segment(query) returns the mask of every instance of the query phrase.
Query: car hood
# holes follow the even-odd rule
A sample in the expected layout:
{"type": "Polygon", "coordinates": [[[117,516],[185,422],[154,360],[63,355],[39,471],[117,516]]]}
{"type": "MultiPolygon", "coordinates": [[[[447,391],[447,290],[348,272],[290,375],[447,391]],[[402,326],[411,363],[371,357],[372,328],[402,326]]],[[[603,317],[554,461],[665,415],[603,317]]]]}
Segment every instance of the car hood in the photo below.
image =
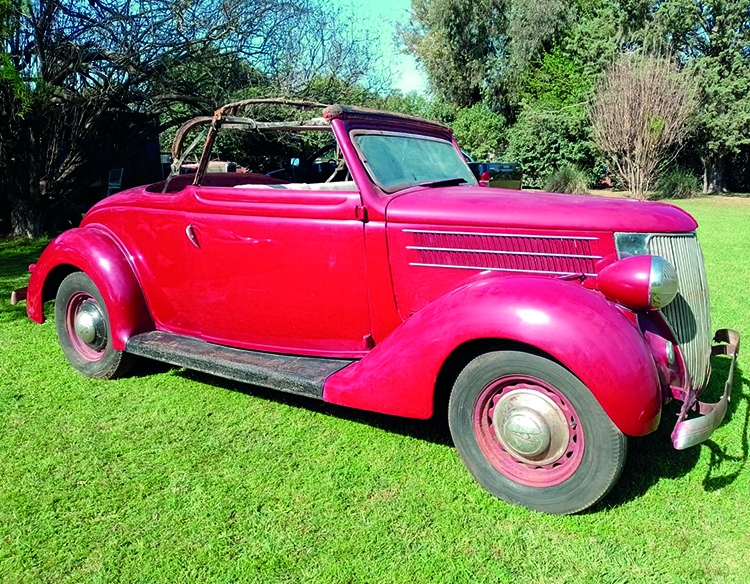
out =
{"type": "Polygon", "coordinates": [[[547,193],[488,188],[475,186],[459,186],[438,188],[416,187],[394,197],[387,206],[386,216],[388,223],[421,224],[456,226],[500,227],[621,232],[684,232],[696,230],[697,223],[687,212],[668,204],[609,197],[547,193]]]}

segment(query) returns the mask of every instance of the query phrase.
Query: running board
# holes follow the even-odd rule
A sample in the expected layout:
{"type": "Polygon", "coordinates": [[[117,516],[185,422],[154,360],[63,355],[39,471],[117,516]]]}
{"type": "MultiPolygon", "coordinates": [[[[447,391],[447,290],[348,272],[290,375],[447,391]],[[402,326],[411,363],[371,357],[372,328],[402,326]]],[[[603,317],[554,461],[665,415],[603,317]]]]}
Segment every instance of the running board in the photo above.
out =
{"type": "Polygon", "coordinates": [[[133,354],[238,381],[300,395],[322,399],[325,381],[329,376],[351,364],[351,360],[293,356],[238,349],[211,343],[192,337],[160,331],[153,331],[132,336],[127,342],[126,351],[133,354]]]}

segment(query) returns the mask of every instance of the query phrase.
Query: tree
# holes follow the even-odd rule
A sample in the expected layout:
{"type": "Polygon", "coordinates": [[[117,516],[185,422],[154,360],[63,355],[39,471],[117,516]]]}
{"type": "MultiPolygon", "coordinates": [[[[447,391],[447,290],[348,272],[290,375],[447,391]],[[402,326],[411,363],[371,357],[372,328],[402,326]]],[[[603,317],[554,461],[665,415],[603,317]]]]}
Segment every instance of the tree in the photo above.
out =
{"type": "Polygon", "coordinates": [[[11,235],[37,236],[45,230],[47,216],[74,202],[82,188],[99,179],[110,163],[105,153],[138,149],[165,129],[193,115],[209,113],[248,83],[261,85],[266,91],[291,95],[308,91],[311,81],[322,76],[333,76],[350,84],[361,80],[374,62],[370,39],[350,35],[340,11],[310,0],[192,0],[184,3],[171,0],[86,0],[0,0],[3,13],[2,61],[4,74],[0,77],[0,202],[10,210],[11,235]]]}
{"type": "Polygon", "coordinates": [[[407,50],[418,57],[424,66],[430,85],[439,97],[461,107],[469,107],[481,100],[482,89],[490,63],[501,50],[503,35],[507,22],[505,0],[412,0],[412,15],[410,24],[400,31],[407,50]]]}
{"type": "Polygon", "coordinates": [[[492,111],[482,102],[471,107],[459,110],[452,124],[456,140],[469,154],[477,160],[497,160],[506,149],[506,123],[504,117],[492,111]]]}
{"type": "Polygon", "coordinates": [[[568,166],[583,169],[592,183],[601,165],[596,149],[591,140],[589,120],[582,106],[558,106],[536,100],[523,106],[515,124],[507,132],[509,145],[505,159],[521,163],[524,173],[524,185],[536,188],[544,188],[550,176],[562,167],[568,166]]]}
{"type": "Polygon", "coordinates": [[[411,22],[400,32],[407,50],[416,56],[424,65],[431,87],[438,97],[460,107],[469,107],[480,100],[512,121],[523,98],[522,94],[528,77],[552,50],[563,48],[567,58],[574,58],[596,75],[618,50],[630,46],[637,38],[651,6],[646,0],[623,0],[615,4],[601,0],[578,0],[574,2],[558,0],[412,0],[411,22]]]}
{"type": "Polygon", "coordinates": [[[703,192],[717,193],[725,190],[725,164],[730,156],[739,152],[744,145],[750,144],[750,10],[746,1],[734,0],[671,0],[657,2],[653,20],[648,29],[647,40],[653,45],[669,48],[685,67],[686,71],[698,81],[701,91],[695,138],[704,168],[703,192]]]}
{"type": "Polygon", "coordinates": [[[688,120],[697,105],[697,88],[691,79],[679,73],[671,59],[651,55],[629,54],[621,58],[608,69],[597,87],[589,110],[595,142],[609,157],[616,171],[636,198],[644,198],[652,186],[658,168],[672,157],[688,133],[688,120]]]}

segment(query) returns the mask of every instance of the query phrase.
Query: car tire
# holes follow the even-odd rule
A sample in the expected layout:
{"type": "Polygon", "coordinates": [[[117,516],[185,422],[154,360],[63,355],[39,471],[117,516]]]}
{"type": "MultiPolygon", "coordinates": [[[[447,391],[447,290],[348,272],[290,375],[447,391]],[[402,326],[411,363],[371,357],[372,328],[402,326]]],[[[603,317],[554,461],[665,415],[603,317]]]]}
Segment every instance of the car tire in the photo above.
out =
{"type": "Polygon", "coordinates": [[[55,325],[59,343],[65,356],[73,367],[87,377],[110,379],[122,376],[131,368],[135,356],[113,349],[111,341],[111,331],[107,307],[99,290],[89,276],[82,272],[74,272],[66,277],[61,283],[56,294],[55,311],[55,325]]]}
{"type": "Polygon", "coordinates": [[[448,413],[450,430],[459,455],[474,478],[490,493],[508,502],[550,514],[570,514],[588,508],[606,495],[618,479],[626,457],[627,439],[609,418],[588,388],[574,375],[560,364],[539,355],[516,351],[497,351],[479,355],[465,367],[456,380],[449,400],[448,413]]]}

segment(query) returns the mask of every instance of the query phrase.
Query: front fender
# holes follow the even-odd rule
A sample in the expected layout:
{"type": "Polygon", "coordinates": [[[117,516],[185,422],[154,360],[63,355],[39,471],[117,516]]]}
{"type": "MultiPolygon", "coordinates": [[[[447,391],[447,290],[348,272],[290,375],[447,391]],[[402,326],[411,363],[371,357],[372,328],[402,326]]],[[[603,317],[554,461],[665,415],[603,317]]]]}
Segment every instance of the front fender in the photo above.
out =
{"type": "Polygon", "coordinates": [[[336,373],[327,380],[324,390],[324,400],[337,404],[389,414],[425,419],[433,415],[435,384],[442,366],[451,354],[464,343],[479,339],[503,339],[528,345],[546,353],[571,370],[590,390],[619,429],[626,434],[636,436],[647,434],[658,426],[661,410],[661,395],[656,366],[644,340],[634,325],[599,293],[589,290],[574,282],[536,277],[492,277],[465,285],[435,301],[404,322],[360,361],[336,373]]]}
{"type": "Polygon", "coordinates": [[[128,338],[134,334],[154,329],[154,325],[140,287],[131,267],[119,246],[109,235],[97,229],[88,227],[68,230],[51,241],[41,255],[33,270],[28,286],[27,313],[30,319],[38,323],[44,322],[43,302],[54,297],[56,286],[53,290],[48,284],[60,284],[54,280],[65,273],[76,270],[83,271],[92,279],[103,296],[109,316],[113,347],[117,350],[124,350],[128,338]]]}

